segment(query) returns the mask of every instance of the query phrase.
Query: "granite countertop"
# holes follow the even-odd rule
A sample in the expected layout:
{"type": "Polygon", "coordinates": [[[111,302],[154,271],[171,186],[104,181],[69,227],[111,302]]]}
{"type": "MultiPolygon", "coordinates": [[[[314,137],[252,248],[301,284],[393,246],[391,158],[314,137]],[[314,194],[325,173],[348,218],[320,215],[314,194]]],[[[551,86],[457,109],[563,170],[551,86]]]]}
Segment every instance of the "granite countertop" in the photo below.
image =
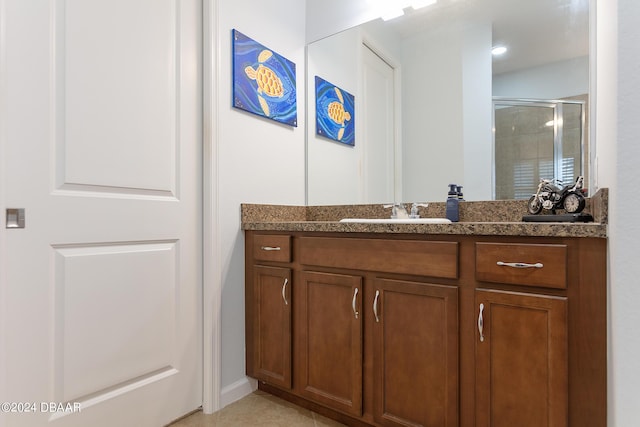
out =
{"type": "MultiPolygon", "coordinates": [[[[379,205],[294,206],[253,204],[241,204],[242,230],[302,232],[377,233],[472,235],[532,236],[549,237],[582,237],[607,238],[608,206],[608,189],[601,189],[592,197],[588,198],[584,213],[590,213],[594,218],[594,222],[584,223],[545,222],[541,223],[523,222],[521,217],[527,213],[526,207],[527,201],[519,200],[475,202],[460,202],[460,222],[448,224],[394,224],[342,223],[338,221],[343,218],[389,218],[389,210],[379,205]]],[[[445,202],[435,202],[420,211],[421,216],[439,218],[444,217],[445,202]]]]}

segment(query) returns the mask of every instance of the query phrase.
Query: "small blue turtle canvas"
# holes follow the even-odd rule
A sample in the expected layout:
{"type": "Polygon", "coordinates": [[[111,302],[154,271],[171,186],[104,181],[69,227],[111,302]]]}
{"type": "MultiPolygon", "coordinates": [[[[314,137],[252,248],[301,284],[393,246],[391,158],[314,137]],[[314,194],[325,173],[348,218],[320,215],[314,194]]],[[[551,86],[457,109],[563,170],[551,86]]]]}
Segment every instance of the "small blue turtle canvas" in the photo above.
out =
{"type": "Polygon", "coordinates": [[[233,69],[233,107],[292,126],[297,127],[297,118],[296,69],[295,64],[259,43],[234,29],[232,33],[233,69]]]}
{"type": "Polygon", "coordinates": [[[321,136],[346,144],[355,146],[355,123],[354,96],[321,78],[316,75],[315,80],[316,102],[316,133],[321,136]]]}

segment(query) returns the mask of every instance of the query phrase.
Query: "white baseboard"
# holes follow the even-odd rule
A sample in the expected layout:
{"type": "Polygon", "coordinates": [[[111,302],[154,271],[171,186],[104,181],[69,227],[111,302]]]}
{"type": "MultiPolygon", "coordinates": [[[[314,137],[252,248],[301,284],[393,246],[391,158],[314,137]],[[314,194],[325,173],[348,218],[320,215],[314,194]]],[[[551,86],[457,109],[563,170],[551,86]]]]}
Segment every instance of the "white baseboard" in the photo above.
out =
{"type": "Polygon", "coordinates": [[[256,390],[258,385],[256,380],[246,377],[245,378],[237,381],[223,388],[222,389],[220,395],[220,409],[250,394],[256,390]]]}

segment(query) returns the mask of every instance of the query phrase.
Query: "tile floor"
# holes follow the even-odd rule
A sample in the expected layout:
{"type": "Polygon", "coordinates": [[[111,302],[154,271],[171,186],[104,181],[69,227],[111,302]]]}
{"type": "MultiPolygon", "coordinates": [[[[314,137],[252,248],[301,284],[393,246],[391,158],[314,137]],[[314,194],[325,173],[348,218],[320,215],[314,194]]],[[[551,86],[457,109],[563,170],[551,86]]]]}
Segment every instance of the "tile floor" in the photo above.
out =
{"type": "Polygon", "coordinates": [[[257,390],[257,391],[227,406],[221,410],[211,415],[205,415],[200,411],[173,423],[168,427],[306,427],[339,427],[344,425],[316,413],[292,404],[270,394],[257,390]]]}

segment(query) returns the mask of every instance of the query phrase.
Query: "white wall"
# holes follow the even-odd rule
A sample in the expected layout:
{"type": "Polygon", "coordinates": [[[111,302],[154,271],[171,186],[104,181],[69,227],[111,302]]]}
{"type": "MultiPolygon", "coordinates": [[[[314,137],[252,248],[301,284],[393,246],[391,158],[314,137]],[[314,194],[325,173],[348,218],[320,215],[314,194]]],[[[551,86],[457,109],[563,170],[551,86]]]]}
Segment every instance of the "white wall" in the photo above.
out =
{"type": "Polygon", "coordinates": [[[640,274],[637,252],[640,239],[640,225],[636,215],[640,208],[640,200],[632,196],[632,192],[640,183],[640,176],[637,171],[640,152],[638,141],[640,137],[640,57],[636,54],[640,41],[640,4],[635,0],[610,0],[598,2],[597,128],[598,185],[610,188],[609,287],[609,427],[637,426],[640,419],[640,400],[637,395],[640,385],[640,365],[637,360],[640,349],[640,309],[640,287],[637,282],[640,274]]]}
{"type": "Polygon", "coordinates": [[[407,201],[436,201],[446,199],[449,182],[464,186],[465,200],[486,200],[491,198],[491,64],[490,52],[491,40],[491,26],[478,25],[471,27],[466,26],[439,28],[435,34],[428,32],[406,39],[403,43],[402,61],[403,161],[403,198],[407,201]],[[478,55],[478,44],[485,45],[486,56],[478,55]],[[480,166],[479,157],[486,163],[480,166]]]}
{"type": "Polygon", "coordinates": [[[222,405],[234,394],[233,388],[245,380],[244,309],[244,241],[240,226],[240,203],[304,204],[305,196],[304,167],[305,99],[304,94],[305,76],[304,63],[305,3],[298,0],[275,0],[264,2],[249,0],[218,0],[218,21],[220,65],[218,87],[218,129],[213,131],[217,134],[218,151],[217,156],[219,219],[218,227],[223,284],[221,318],[221,366],[222,405]],[[232,108],[231,31],[234,28],[296,63],[298,101],[298,127],[294,128],[232,108]]]}
{"type": "Polygon", "coordinates": [[[489,48],[492,44],[492,30],[489,24],[481,24],[467,29],[464,33],[463,52],[462,58],[463,64],[462,84],[463,88],[463,180],[458,184],[464,184],[463,192],[465,200],[491,200],[493,196],[493,148],[491,88],[492,76],[492,59],[489,48]]]}
{"type": "Polygon", "coordinates": [[[451,29],[448,34],[435,37],[425,33],[406,40],[403,45],[402,62],[406,64],[403,68],[402,78],[403,82],[403,197],[408,200],[425,201],[445,200],[448,183],[462,183],[464,176],[462,158],[463,154],[462,103],[462,79],[460,46],[462,42],[461,35],[457,29],[451,29]],[[448,41],[446,46],[439,42],[443,39],[448,41]],[[430,61],[433,57],[440,58],[437,62],[430,61]]]}
{"type": "Polygon", "coordinates": [[[495,75],[493,79],[493,96],[516,98],[551,99],[559,99],[589,93],[589,57],[585,56],[563,61],[557,62],[527,69],[495,75]]]}

